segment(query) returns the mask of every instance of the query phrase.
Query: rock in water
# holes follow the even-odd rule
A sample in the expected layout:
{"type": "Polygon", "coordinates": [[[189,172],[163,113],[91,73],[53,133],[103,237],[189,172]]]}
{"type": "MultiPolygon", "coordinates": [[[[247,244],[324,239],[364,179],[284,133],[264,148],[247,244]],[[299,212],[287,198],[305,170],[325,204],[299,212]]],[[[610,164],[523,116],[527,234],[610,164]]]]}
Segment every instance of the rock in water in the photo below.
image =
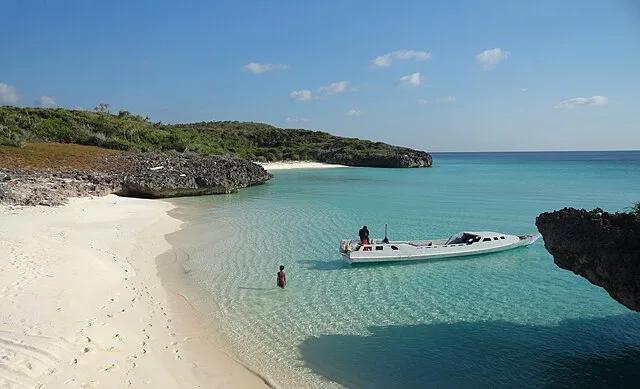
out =
{"type": "Polygon", "coordinates": [[[565,208],[559,211],[540,214],[536,219],[536,225],[543,238],[547,250],[553,255],[555,263],[560,267],[571,271],[585,278],[594,284],[602,287],[616,300],[632,310],[640,311],[640,222],[634,213],[608,213],[598,209],[590,211],[565,208]]]}

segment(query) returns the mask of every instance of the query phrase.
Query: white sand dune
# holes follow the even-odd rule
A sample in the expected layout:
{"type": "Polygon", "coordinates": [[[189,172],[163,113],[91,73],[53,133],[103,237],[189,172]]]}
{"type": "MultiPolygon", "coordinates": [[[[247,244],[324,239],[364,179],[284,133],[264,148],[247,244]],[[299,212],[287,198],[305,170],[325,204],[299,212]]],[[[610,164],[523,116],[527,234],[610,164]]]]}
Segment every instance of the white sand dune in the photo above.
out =
{"type": "Polygon", "coordinates": [[[0,388],[267,388],[265,383],[211,342],[207,329],[199,326],[182,295],[163,286],[156,265],[156,257],[171,248],[164,238],[164,234],[176,231],[182,223],[166,214],[174,206],[167,202],[109,196],[94,198],[71,199],[69,205],[57,208],[38,207],[20,208],[0,207],[0,348],[0,388]]]}
{"type": "Polygon", "coordinates": [[[302,169],[316,169],[335,168],[348,167],[344,165],[322,163],[318,162],[306,161],[284,161],[282,162],[258,162],[266,171],[277,170],[302,169]]]}

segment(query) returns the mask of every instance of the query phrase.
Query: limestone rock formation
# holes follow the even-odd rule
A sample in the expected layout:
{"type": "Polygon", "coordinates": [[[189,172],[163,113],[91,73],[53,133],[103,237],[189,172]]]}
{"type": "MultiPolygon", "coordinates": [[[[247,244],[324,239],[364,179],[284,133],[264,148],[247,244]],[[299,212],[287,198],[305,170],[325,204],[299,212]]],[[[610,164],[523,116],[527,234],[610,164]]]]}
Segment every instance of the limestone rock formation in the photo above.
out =
{"type": "Polygon", "coordinates": [[[627,307],[640,312],[640,220],[633,213],[610,213],[597,209],[590,211],[565,208],[559,211],[540,214],[536,219],[536,225],[543,238],[546,249],[553,255],[555,263],[560,267],[571,271],[585,278],[594,284],[602,287],[616,300],[627,307]]]}
{"type": "Polygon", "coordinates": [[[107,165],[117,164],[118,170],[123,176],[119,193],[125,196],[158,198],[184,196],[230,193],[234,192],[241,188],[263,183],[270,179],[271,175],[260,165],[241,159],[236,158],[200,155],[193,153],[163,152],[154,153],[140,153],[124,154],[106,158],[107,165]]]}
{"type": "Polygon", "coordinates": [[[70,170],[0,169],[0,204],[17,205],[44,205],[55,206],[65,204],[68,197],[100,196],[112,193],[133,197],[156,198],[228,193],[234,192],[241,188],[264,183],[272,177],[262,166],[242,159],[201,155],[193,153],[163,152],[129,153],[106,157],[96,162],[94,168],[86,171],[70,170]]]}
{"type": "Polygon", "coordinates": [[[70,197],[101,196],[115,192],[120,186],[120,176],[116,174],[100,172],[85,172],[74,170],[62,171],[19,169],[0,169],[0,204],[23,206],[33,206],[37,205],[56,206],[65,204],[70,197]]]}
{"type": "Polygon", "coordinates": [[[336,155],[332,154],[322,155],[318,156],[318,160],[321,162],[351,166],[369,167],[398,168],[432,167],[432,156],[427,152],[408,149],[402,149],[391,153],[380,154],[376,153],[371,154],[354,152],[345,154],[340,154],[336,155]]]}

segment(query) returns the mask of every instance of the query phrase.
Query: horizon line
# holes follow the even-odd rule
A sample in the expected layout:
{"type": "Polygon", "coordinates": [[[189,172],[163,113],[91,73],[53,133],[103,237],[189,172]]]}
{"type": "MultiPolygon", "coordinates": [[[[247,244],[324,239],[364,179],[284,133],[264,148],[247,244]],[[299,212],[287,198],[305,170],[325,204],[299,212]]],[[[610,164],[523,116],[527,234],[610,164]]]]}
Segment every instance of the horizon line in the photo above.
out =
{"type": "Polygon", "coordinates": [[[586,150],[509,150],[479,151],[428,151],[426,152],[432,154],[443,153],[504,153],[562,153],[560,152],[568,153],[591,152],[640,152],[640,149],[590,149],[586,150]]]}

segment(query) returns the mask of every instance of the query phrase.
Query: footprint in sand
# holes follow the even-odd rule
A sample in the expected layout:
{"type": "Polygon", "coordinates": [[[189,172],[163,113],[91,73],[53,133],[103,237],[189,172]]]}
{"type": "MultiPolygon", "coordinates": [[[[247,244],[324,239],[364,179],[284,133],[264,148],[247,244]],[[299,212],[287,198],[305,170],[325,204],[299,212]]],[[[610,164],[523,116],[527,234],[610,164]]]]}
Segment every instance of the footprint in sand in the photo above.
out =
{"type": "Polygon", "coordinates": [[[112,365],[109,365],[101,369],[103,371],[109,371],[113,369],[113,368],[117,366],[114,364],[110,364],[112,365]]]}

